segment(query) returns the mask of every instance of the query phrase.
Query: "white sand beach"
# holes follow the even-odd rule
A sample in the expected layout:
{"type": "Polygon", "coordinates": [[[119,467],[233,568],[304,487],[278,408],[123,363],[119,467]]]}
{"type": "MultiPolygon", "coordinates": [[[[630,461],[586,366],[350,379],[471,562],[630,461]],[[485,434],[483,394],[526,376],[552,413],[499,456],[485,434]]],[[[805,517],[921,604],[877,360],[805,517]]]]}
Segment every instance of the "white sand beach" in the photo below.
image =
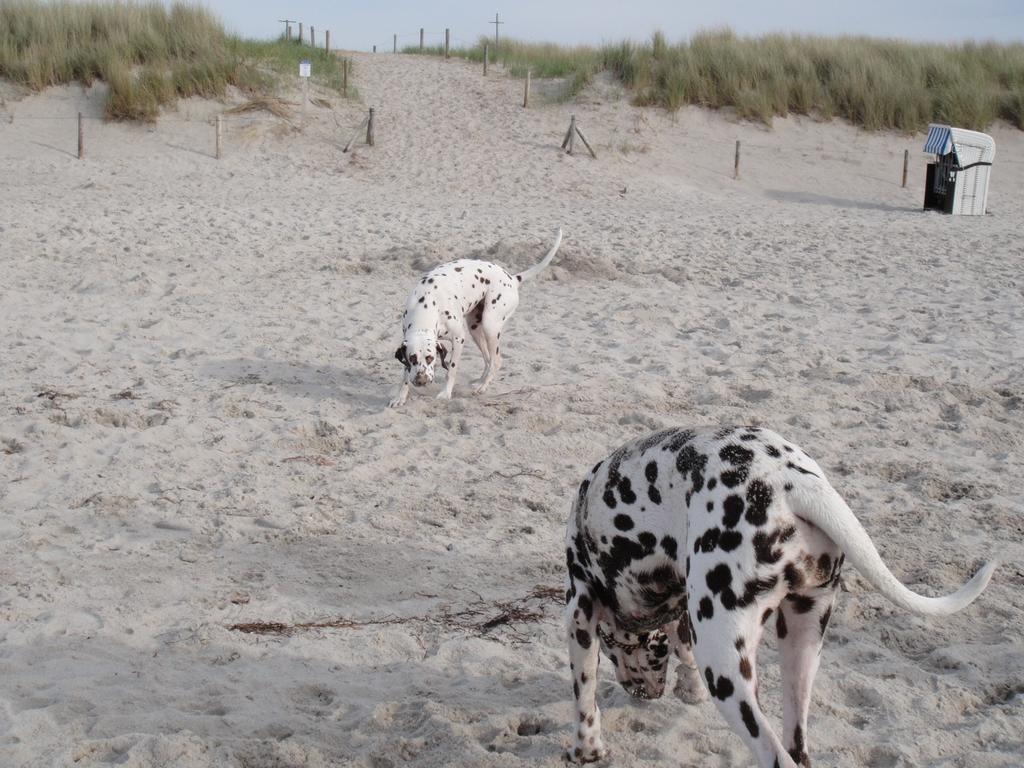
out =
{"type": "MultiPolygon", "coordinates": [[[[692,107],[674,114],[632,106],[622,89],[602,80],[570,104],[544,98],[553,85],[535,82],[534,105],[522,109],[521,82],[467,63],[400,55],[354,54],[359,101],[309,107],[304,127],[263,114],[226,119],[223,160],[215,160],[212,116],[230,105],[190,100],[152,126],[86,121],[86,158],[78,161],[75,113],[102,114],[101,88],[0,93],[0,767],[561,766],[574,715],[558,593],[564,586],[564,527],[578,483],[591,465],[628,439],[665,425],[762,424],[780,432],[816,459],[862,521],[893,571],[912,589],[933,595],[954,591],[986,559],[1003,561],[986,593],[963,613],[937,620],[898,610],[847,567],[811,703],[809,751],[816,768],[1020,768],[1024,749],[1024,133],[997,124],[988,217],[955,217],[923,212],[924,137],[860,131],[843,123],[791,117],[765,127],[692,107]],[[484,257],[518,271],[540,260],[559,226],[566,235],[552,268],[521,290],[521,303],[502,340],[504,367],[486,395],[470,394],[482,358],[471,347],[452,402],[415,392],[401,409],[388,409],[403,369],[393,357],[406,296],[423,270],[456,257],[484,257]],[[340,152],[370,105],[377,109],[376,146],[340,152]],[[558,150],[572,113],[599,156],[558,150]],[[259,622],[284,624],[289,633],[251,634],[231,627],[259,622]],[[908,188],[899,186],[904,148],[911,154],[908,188]],[[742,141],[740,179],[732,179],[735,140],[742,141]]],[[[711,703],[630,700],[604,662],[599,693],[611,766],[747,767],[754,760],[711,703]]],[[[773,637],[760,652],[763,706],[781,722],[773,637]]]]}

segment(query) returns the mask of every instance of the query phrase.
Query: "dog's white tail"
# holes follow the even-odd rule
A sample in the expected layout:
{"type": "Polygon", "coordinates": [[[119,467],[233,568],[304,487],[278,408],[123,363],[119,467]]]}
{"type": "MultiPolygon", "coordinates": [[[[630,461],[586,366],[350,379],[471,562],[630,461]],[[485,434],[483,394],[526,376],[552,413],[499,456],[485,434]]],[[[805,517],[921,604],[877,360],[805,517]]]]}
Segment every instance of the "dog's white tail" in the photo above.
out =
{"type": "Polygon", "coordinates": [[[538,264],[515,276],[518,282],[525,282],[533,278],[549,265],[556,253],[560,245],[562,238],[562,230],[559,228],[553,245],[542,261],[538,264]]]}
{"type": "Polygon", "coordinates": [[[805,482],[799,482],[787,495],[795,514],[820,528],[832,539],[858,571],[880,592],[896,605],[918,613],[933,615],[947,615],[963,609],[976,599],[986,587],[999,562],[989,561],[958,591],[942,597],[927,597],[911,591],[891,573],[865,530],[841,497],[827,482],[801,478],[805,482]]]}

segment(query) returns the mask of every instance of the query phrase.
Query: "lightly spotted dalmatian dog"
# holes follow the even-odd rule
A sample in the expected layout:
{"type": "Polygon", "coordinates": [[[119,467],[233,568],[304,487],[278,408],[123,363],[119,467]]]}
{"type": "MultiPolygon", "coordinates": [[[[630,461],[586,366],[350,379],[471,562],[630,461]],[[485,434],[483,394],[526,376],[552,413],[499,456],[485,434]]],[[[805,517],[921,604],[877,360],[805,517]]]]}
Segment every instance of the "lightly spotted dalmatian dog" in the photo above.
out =
{"type": "Polygon", "coordinates": [[[593,468],[580,487],[567,528],[567,630],[576,709],[575,744],[565,757],[579,763],[595,761],[608,754],[601,737],[600,712],[595,700],[599,654],[602,650],[614,665],[618,682],[635,698],[658,698],[663,692],[670,653],[680,660],[676,691],[685,702],[696,703],[709,691],[720,712],[751,749],[760,768],[808,767],[807,717],[812,685],[845,558],[891,602],[921,614],[946,615],[965,608],[984,590],[997,564],[987,563],[958,591],[945,597],[926,597],[908,590],[889,570],[862,526],[813,460],[776,433],[756,427],[663,430],[626,444],[593,468]],[[782,741],[773,731],[759,706],[756,652],[765,626],[773,617],[778,638],[784,708],[782,741]]]}
{"type": "Polygon", "coordinates": [[[518,287],[538,274],[550,264],[561,243],[562,232],[559,228],[554,244],[540,263],[513,277],[499,265],[487,261],[464,259],[440,265],[423,276],[410,295],[403,316],[403,342],[394,355],[405,367],[402,384],[390,407],[399,407],[405,403],[411,386],[424,386],[434,381],[436,357],[447,371],[446,387],[436,396],[440,399],[451,399],[456,379],[456,371],[467,335],[471,336],[484,358],[485,368],[474,389],[476,395],[484,392],[502,364],[499,343],[503,326],[511,317],[519,303],[518,287]],[[440,338],[448,340],[452,346],[449,362],[446,348],[439,343],[440,338]]]}

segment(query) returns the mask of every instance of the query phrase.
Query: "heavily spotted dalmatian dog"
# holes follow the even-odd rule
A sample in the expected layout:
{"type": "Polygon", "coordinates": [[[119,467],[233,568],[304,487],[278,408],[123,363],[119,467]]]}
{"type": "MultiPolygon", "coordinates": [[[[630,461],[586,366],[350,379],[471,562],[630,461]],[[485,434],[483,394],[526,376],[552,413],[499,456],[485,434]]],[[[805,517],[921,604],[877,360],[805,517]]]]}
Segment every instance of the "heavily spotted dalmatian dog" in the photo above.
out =
{"type": "Polygon", "coordinates": [[[985,588],[996,565],[990,562],[952,596],[929,598],[910,591],[889,571],[863,527],[817,465],[802,450],[771,431],[755,427],[664,430],[626,444],[592,469],[580,487],[567,530],[567,628],[576,707],[575,744],[567,756],[572,762],[592,762],[608,754],[601,737],[600,712],[595,701],[600,650],[614,665],[618,681],[632,696],[657,699],[664,690],[669,654],[681,660],[676,690],[685,701],[695,702],[704,696],[704,684],[729,725],[744,738],[762,768],[808,767],[807,716],[811,689],[845,558],[889,600],[908,610],[935,615],[949,614],[968,606],[985,588]],[[784,704],[782,741],[772,730],[758,705],[756,653],[765,625],[774,618],[778,640],[784,704]]]}
{"type": "Polygon", "coordinates": [[[441,265],[424,275],[409,297],[403,317],[403,342],[394,355],[405,367],[402,384],[390,407],[398,407],[405,403],[411,386],[425,386],[434,380],[436,359],[447,371],[446,387],[436,396],[440,399],[451,399],[456,379],[456,371],[467,335],[471,336],[484,358],[485,368],[473,391],[478,394],[486,390],[501,364],[499,341],[503,327],[519,305],[518,285],[534,277],[550,264],[560,245],[563,233],[559,228],[554,244],[540,263],[514,277],[498,265],[486,261],[463,259],[441,265]],[[438,342],[447,339],[452,345],[449,362],[447,350],[438,342]]]}

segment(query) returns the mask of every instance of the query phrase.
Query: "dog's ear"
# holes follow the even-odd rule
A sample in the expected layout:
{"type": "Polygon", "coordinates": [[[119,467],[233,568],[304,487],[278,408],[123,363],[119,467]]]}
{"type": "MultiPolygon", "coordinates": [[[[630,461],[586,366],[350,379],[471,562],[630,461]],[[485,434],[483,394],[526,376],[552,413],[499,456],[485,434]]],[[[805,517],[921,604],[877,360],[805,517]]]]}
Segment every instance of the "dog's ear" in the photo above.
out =
{"type": "Polygon", "coordinates": [[[394,357],[402,363],[407,371],[411,368],[407,358],[405,345],[403,344],[397,348],[394,357]]]}
{"type": "Polygon", "coordinates": [[[442,367],[446,370],[449,370],[449,366],[447,362],[447,355],[448,353],[445,347],[439,342],[436,347],[438,355],[440,358],[442,367]]]}

